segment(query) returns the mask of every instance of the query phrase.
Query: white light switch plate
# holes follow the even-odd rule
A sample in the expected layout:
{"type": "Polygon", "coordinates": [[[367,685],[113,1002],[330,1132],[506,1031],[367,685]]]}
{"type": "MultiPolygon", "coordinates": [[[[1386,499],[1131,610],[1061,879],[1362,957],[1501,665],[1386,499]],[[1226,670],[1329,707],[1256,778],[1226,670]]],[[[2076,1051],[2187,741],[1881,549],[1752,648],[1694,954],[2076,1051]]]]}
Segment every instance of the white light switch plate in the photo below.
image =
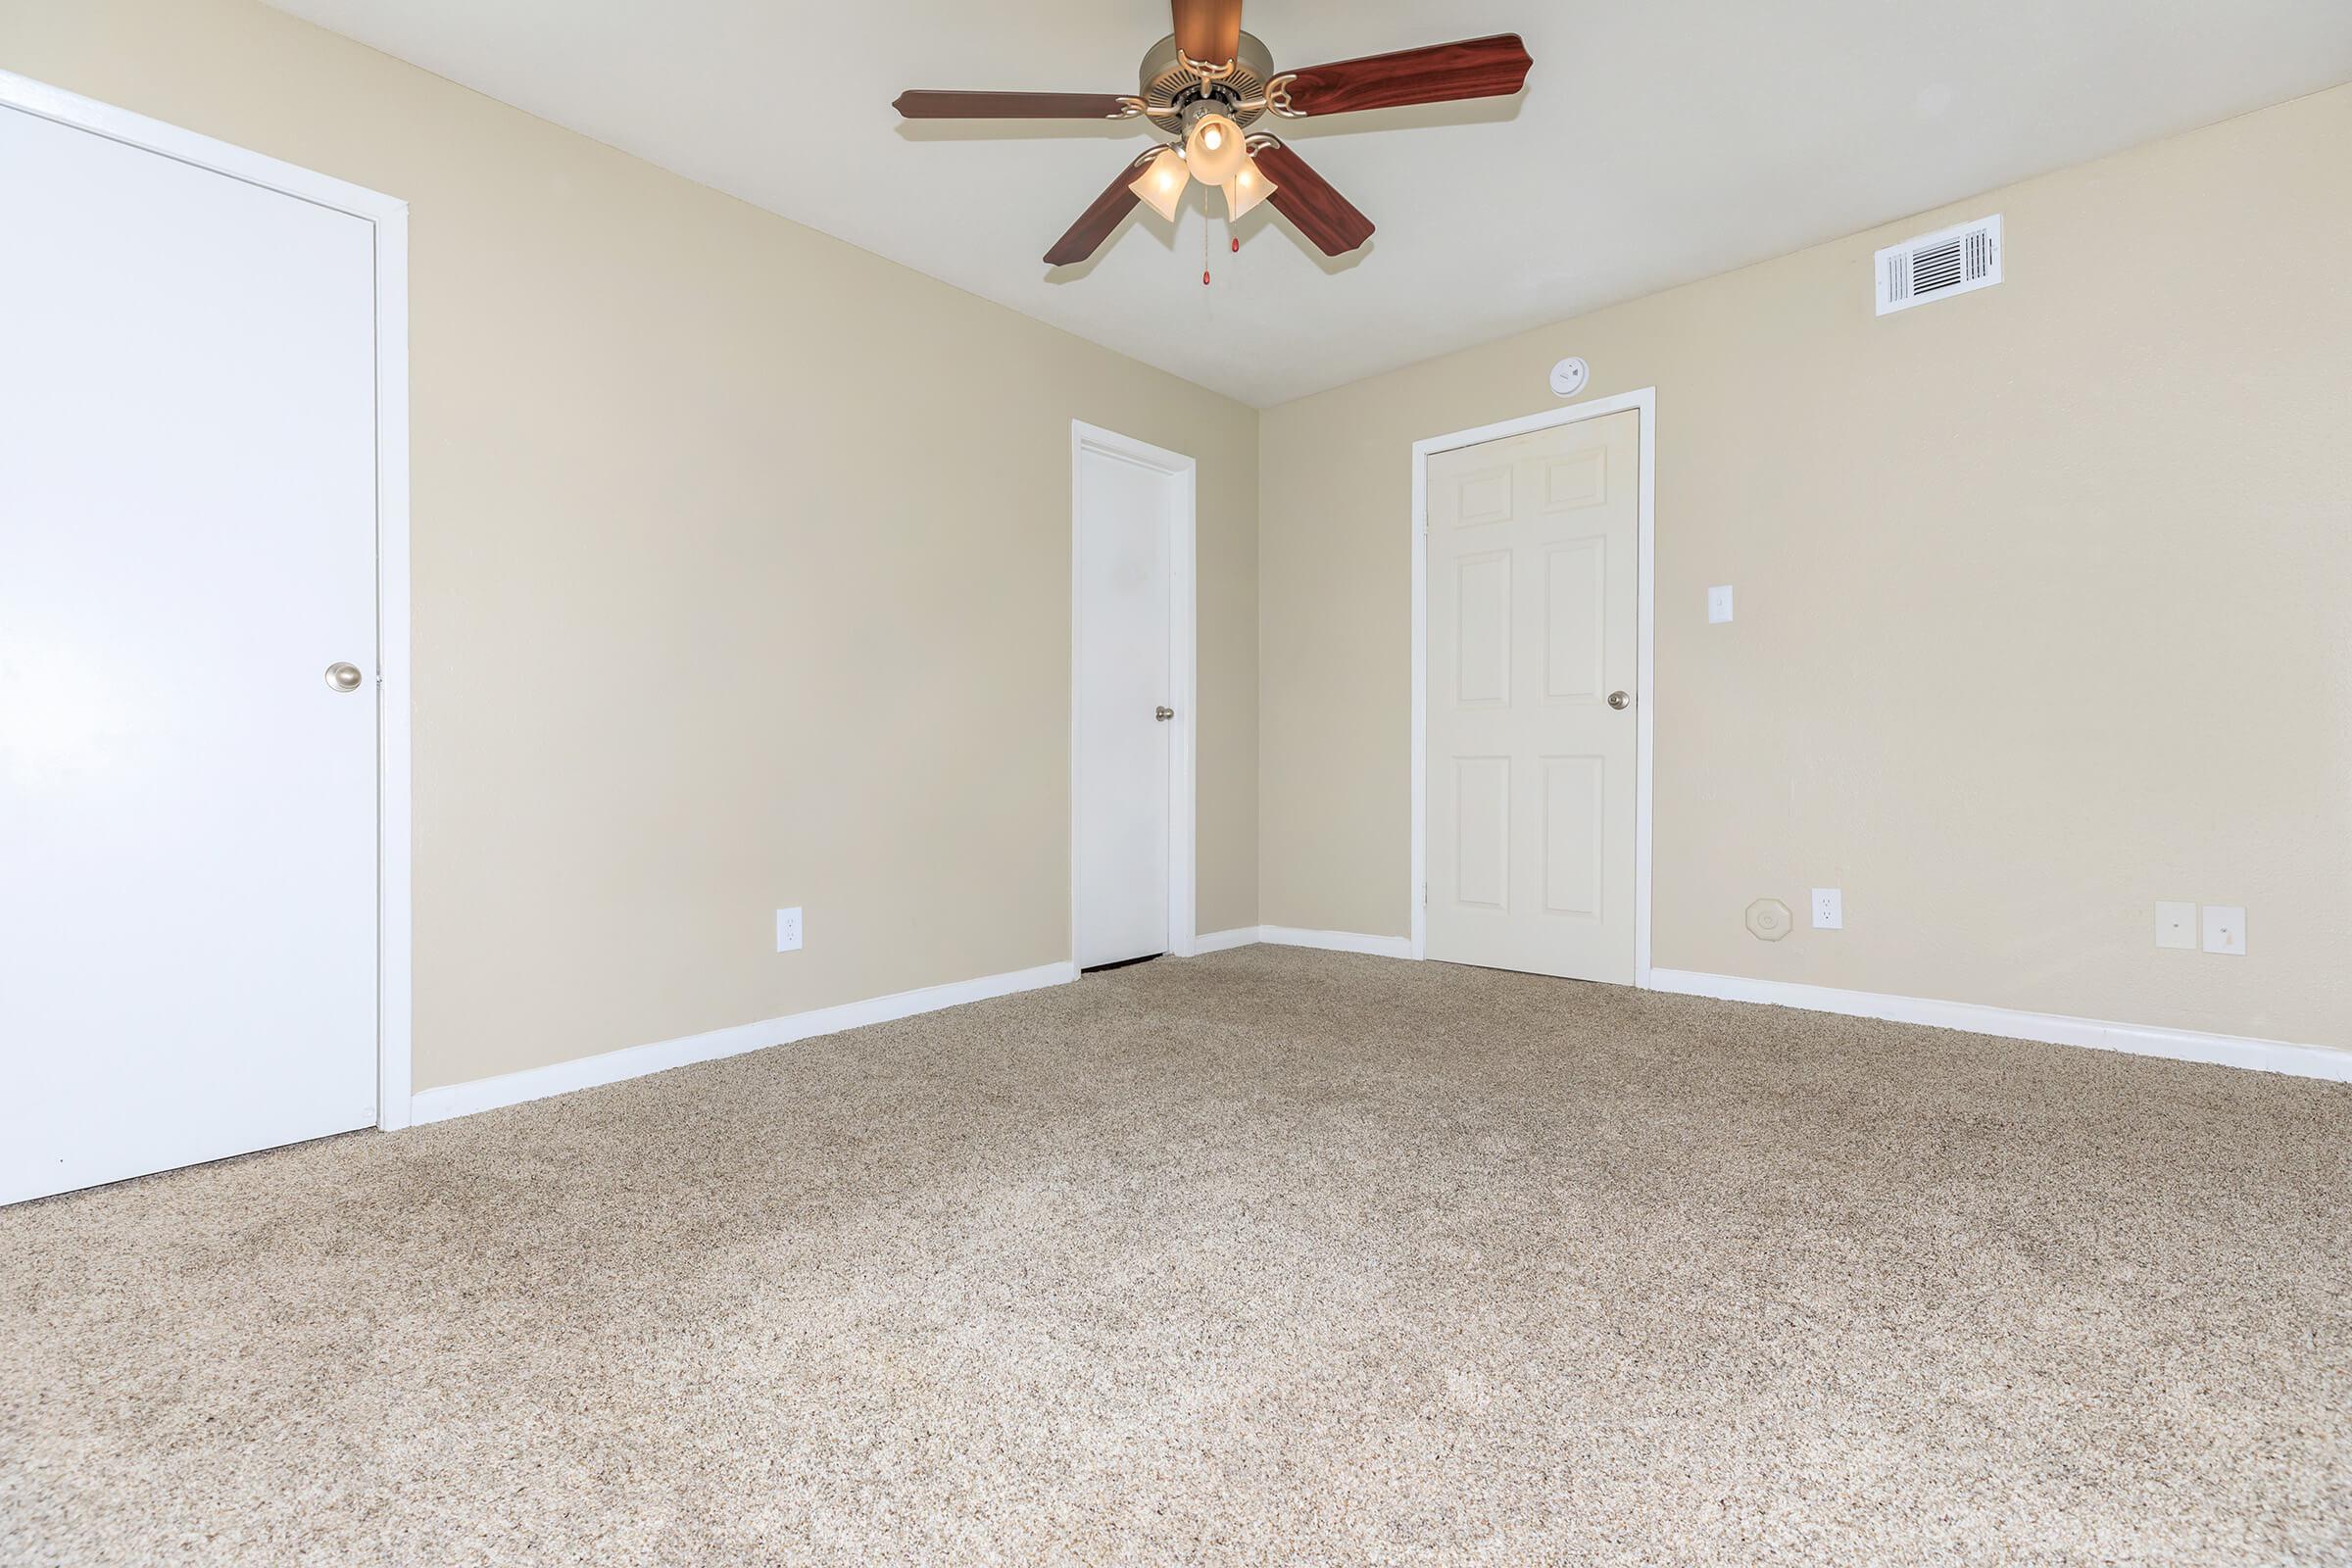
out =
{"type": "Polygon", "coordinates": [[[2246,919],[2244,907],[2239,906],[2205,906],[2202,910],[2203,952],[2243,956],[2246,952],[2246,919]]]}
{"type": "Polygon", "coordinates": [[[803,910],[797,907],[776,910],[776,952],[800,951],[803,946],[803,910]]]}
{"type": "Polygon", "coordinates": [[[2156,917],[2156,945],[2159,949],[2195,951],[2198,946],[2198,909],[2193,902],[2158,901],[2155,906],[2156,917]]]}
{"type": "Polygon", "coordinates": [[[1812,924],[1816,929],[1842,930],[1841,890],[1816,888],[1811,891],[1812,924]]]}
{"type": "Polygon", "coordinates": [[[1710,587],[1707,594],[1708,621],[1712,623],[1728,623],[1734,620],[1734,589],[1730,584],[1710,587]]]}

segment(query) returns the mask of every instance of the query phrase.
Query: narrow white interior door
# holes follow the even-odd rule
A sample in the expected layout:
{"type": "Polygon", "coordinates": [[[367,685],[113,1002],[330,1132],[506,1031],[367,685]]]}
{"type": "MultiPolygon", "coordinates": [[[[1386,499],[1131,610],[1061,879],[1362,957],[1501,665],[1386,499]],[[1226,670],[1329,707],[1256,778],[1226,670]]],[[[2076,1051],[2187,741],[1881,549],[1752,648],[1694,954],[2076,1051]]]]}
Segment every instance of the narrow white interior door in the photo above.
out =
{"type": "Polygon", "coordinates": [[[0,106],[0,1202],[361,1127],[376,1117],[376,701],[373,228],[366,220],[0,106]],[[336,663],[355,665],[342,691],[327,676],[336,663]]]}
{"type": "Polygon", "coordinates": [[[1176,485],[1174,476],[1091,448],[1082,448],[1078,457],[1076,592],[1075,950],[1081,968],[1159,955],[1168,951],[1171,705],[1171,556],[1176,485]]]}
{"type": "Polygon", "coordinates": [[[1635,979],[1639,467],[1640,411],[1628,411],[1431,457],[1427,468],[1427,957],[1627,985],[1635,979]]]}

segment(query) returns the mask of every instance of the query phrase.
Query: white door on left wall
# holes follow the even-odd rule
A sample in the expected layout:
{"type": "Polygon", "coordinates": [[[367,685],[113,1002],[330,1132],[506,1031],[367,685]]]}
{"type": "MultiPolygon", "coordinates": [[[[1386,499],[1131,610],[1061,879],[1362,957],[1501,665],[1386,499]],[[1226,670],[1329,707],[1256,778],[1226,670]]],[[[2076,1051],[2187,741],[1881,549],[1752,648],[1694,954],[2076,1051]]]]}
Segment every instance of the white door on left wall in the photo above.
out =
{"type": "Polygon", "coordinates": [[[12,1201],[349,1130],[376,1121],[377,803],[373,226],[365,220],[11,108],[0,107],[0,1201],[12,1201]]]}
{"type": "Polygon", "coordinates": [[[1078,456],[1075,661],[1075,957],[1081,969],[1161,955],[1169,950],[1170,762],[1173,682],[1170,593],[1177,482],[1172,475],[1090,447],[1078,456]]]}

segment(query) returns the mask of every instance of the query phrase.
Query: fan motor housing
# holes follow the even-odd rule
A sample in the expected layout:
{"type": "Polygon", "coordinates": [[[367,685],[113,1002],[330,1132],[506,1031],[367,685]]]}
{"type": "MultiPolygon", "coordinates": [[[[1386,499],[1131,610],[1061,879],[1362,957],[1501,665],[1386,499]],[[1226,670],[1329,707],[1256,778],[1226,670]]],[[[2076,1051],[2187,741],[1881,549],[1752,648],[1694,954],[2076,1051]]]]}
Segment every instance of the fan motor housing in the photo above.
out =
{"type": "Polygon", "coordinates": [[[1262,107],[1242,111],[1234,106],[1260,98],[1273,74],[1271,53],[1257,37],[1243,31],[1231,74],[1209,84],[1204,93],[1200,77],[1183,66],[1173,33],[1149,50],[1140,67],[1140,95],[1161,122],[1175,119],[1184,106],[1204,96],[1224,98],[1226,112],[1245,128],[1263,115],[1262,107]]]}

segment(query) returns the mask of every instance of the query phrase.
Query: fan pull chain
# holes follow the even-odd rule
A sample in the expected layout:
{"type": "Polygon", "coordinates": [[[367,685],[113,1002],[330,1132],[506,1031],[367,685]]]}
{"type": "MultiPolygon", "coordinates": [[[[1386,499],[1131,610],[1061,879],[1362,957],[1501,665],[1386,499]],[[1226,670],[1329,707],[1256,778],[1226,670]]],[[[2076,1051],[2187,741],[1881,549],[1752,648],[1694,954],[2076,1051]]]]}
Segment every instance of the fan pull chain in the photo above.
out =
{"type": "MultiPolygon", "coordinates": [[[[1209,228],[1213,225],[1214,204],[1209,202],[1204,215],[1203,231],[1203,265],[1202,282],[1204,287],[1211,285],[1212,275],[1208,265],[1210,250],[1209,228]]],[[[1237,255],[1242,247],[1238,234],[1231,233],[1231,226],[1229,222],[1229,252],[1237,255]]]]}

